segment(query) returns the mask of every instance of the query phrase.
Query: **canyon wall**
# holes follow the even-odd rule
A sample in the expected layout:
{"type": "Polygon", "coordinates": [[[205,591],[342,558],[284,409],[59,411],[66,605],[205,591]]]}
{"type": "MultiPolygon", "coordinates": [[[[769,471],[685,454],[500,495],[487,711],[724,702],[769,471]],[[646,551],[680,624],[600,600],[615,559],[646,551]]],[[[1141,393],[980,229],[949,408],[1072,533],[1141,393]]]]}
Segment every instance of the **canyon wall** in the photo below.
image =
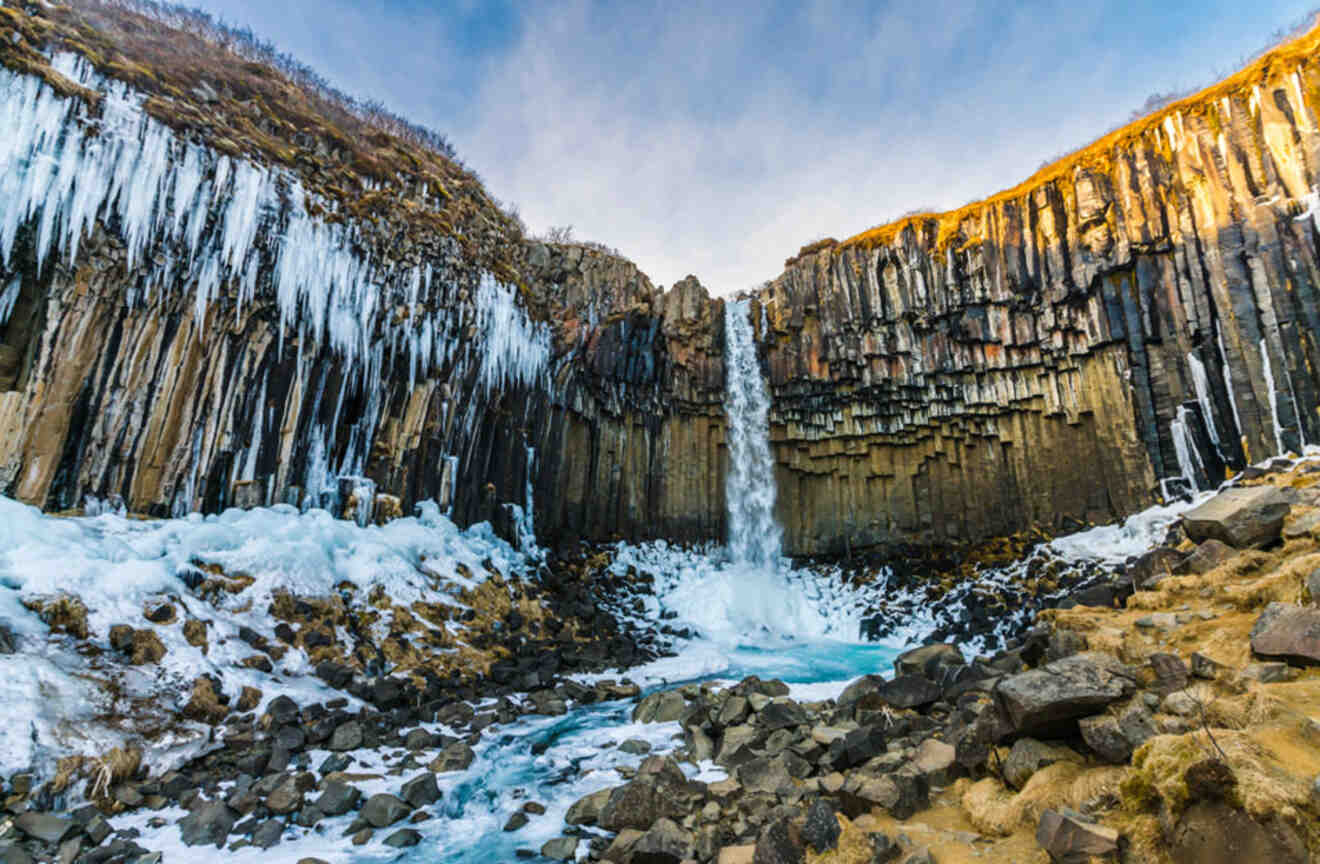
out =
{"type": "MultiPolygon", "coordinates": [[[[122,61],[68,43],[67,7],[40,8],[32,15],[1,14],[0,91],[0,492],[55,511],[108,500],[152,516],[284,503],[379,519],[429,501],[464,524],[488,519],[509,538],[534,530],[545,545],[616,539],[721,540],[724,530],[723,305],[691,277],[662,292],[629,262],[594,246],[529,241],[463,170],[375,134],[368,153],[347,145],[334,129],[292,133],[219,81],[126,81],[122,61]],[[396,170],[362,173],[390,158],[396,170]]],[[[1019,530],[1109,520],[1194,487],[1209,488],[1233,468],[1320,440],[1318,387],[1320,66],[1314,32],[1281,47],[1229,80],[1111,134],[1008,191],[950,213],[913,216],[843,241],[812,244],[751,298],[752,315],[772,397],[770,422],[787,552],[835,555],[895,543],[961,543],[1019,530]]]]}

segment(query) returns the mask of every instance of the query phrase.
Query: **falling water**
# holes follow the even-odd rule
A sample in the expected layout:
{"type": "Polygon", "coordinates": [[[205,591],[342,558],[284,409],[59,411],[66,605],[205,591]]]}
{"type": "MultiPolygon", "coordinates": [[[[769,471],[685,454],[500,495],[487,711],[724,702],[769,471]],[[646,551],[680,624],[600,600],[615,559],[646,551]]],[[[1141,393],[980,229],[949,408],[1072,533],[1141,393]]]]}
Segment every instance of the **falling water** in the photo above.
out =
{"type": "Polygon", "coordinates": [[[768,419],[769,399],[758,361],[746,300],[725,303],[726,379],[726,410],[729,420],[729,470],[726,483],[726,506],[728,522],[728,550],[734,562],[776,567],[781,552],[782,530],[774,516],[776,493],[774,466],[768,439],[768,419]]]}

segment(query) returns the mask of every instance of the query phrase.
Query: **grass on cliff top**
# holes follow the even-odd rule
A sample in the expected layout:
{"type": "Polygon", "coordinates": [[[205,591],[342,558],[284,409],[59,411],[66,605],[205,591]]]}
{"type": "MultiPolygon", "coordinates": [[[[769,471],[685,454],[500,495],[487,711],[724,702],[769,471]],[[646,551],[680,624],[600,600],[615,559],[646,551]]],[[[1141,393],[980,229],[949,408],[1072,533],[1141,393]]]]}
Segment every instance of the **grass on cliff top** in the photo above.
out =
{"type": "MultiPolygon", "coordinates": [[[[926,211],[911,213],[848,238],[833,248],[841,250],[851,247],[870,248],[891,243],[905,228],[934,233],[934,248],[943,249],[954,239],[963,222],[982,213],[987,207],[1012,199],[1022,198],[1038,188],[1061,178],[1071,177],[1077,169],[1103,169],[1108,167],[1120,153],[1131,148],[1142,138],[1158,128],[1169,117],[1177,114],[1192,115],[1205,114],[1215,125],[1218,99],[1242,97],[1258,84],[1281,76],[1311,57],[1320,49],[1320,13],[1307,29],[1267,50],[1238,72],[1210,86],[1168,104],[1155,111],[1117,128],[1085,146],[1045,165],[1021,183],[988,197],[945,212],[926,211]]],[[[819,250],[806,247],[798,255],[819,250]]],[[[1315,98],[1317,94],[1308,92],[1308,96],[1315,98]]]]}
{"type": "Polygon", "coordinates": [[[340,217],[404,226],[416,240],[438,235],[456,238],[468,259],[512,281],[513,248],[523,233],[520,223],[488,196],[479,178],[460,164],[444,136],[401,119],[376,103],[362,102],[333,89],[313,71],[245,31],[221,25],[201,11],[143,0],[77,0],[59,4],[0,5],[0,65],[41,77],[63,95],[82,98],[94,106],[100,98],[57,73],[47,62],[46,53],[66,49],[84,56],[102,75],[126,82],[148,95],[146,111],[178,132],[227,153],[295,170],[309,189],[341,204],[340,217]]]}

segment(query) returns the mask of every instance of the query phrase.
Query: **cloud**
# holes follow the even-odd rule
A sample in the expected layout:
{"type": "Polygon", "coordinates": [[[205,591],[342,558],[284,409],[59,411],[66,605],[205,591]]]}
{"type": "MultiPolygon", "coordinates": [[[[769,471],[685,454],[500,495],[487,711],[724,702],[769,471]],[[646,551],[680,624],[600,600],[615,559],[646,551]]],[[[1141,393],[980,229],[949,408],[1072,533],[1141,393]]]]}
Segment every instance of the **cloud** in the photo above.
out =
{"type": "Polygon", "coordinates": [[[413,0],[291,0],[281,5],[244,0],[211,0],[206,4],[284,45],[348,90],[363,93],[447,134],[500,200],[517,205],[534,232],[571,223],[577,236],[617,247],[665,285],[693,272],[716,293],[745,289],[778,274],[784,258],[821,236],[845,237],[919,206],[952,207],[1019,182],[1046,159],[1079,146],[1124,119],[1150,92],[1207,83],[1212,72],[1231,69],[1275,29],[1295,22],[1306,2],[1261,2],[1246,10],[1228,0],[1204,0],[1191,9],[1142,2],[1016,3],[931,0],[922,3],[815,0],[809,3],[561,0],[497,6],[470,2],[443,8],[413,0]]]}

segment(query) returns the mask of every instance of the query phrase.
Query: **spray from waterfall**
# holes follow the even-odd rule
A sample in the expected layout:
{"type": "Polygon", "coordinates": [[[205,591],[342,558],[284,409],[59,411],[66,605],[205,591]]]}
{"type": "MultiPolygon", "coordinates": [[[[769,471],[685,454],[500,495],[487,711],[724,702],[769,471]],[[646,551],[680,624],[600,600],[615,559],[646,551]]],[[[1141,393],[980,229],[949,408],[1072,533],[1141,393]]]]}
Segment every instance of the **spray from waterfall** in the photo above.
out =
{"type": "Polygon", "coordinates": [[[734,562],[769,567],[777,567],[781,553],[782,531],[775,518],[776,487],[773,462],[768,439],[769,395],[761,374],[746,300],[725,303],[726,410],[728,421],[729,470],[726,482],[726,511],[728,523],[728,551],[734,562]]]}

